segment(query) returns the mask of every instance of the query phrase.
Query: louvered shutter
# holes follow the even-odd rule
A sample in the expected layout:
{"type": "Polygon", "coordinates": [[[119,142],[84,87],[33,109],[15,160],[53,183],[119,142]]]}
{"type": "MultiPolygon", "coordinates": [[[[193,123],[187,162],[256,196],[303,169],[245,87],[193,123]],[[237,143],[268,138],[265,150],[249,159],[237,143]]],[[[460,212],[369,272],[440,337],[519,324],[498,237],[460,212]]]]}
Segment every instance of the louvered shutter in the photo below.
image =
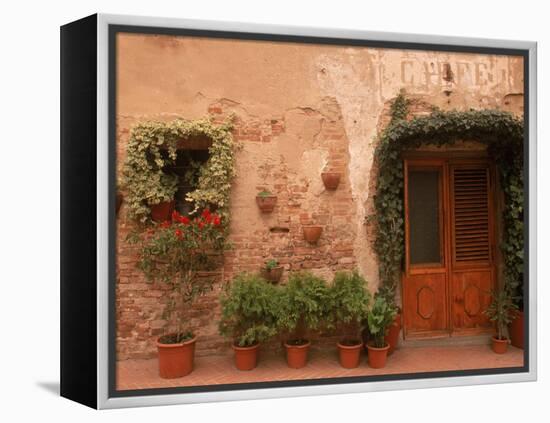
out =
{"type": "Polygon", "coordinates": [[[455,264],[459,266],[475,263],[489,263],[491,259],[489,204],[489,190],[490,176],[488,167],[451,167],[452,179],[453,225],[454,235],[453,256],[455,264]]]}

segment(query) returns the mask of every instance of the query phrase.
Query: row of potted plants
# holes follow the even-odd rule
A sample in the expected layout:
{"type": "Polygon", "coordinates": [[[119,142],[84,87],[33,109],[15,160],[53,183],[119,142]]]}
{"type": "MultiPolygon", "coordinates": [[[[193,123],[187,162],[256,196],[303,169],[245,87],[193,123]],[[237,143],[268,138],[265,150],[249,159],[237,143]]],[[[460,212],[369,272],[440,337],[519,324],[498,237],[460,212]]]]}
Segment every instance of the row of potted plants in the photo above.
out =
{"type": "Polygon", "coordinates": [[[236,367],[241,370],[252,370],[256,365],[260,344],[277,335],[283,339],[288,367],[300,368],[306,365],[311,342],[309,337],[313,331],[321,331],[341,336],[338,346],[340,364],[346,368],[358,367],[363,344],[361,334],[363,326],[367,325],[370,341],[367,345],[369,352],[369,365],[373,367],[384,367],[389,347],[386,337],[388,329],[394,320],[397,310],[381,296],[376,296],[371,307],[371,296],[366,287],[366,281],[356,272],[338,272],[330,286],[325,280],[307,272],[291,273],[287,285],[274,286],[258,275],[248,274],[238,275],[221,297],[222,315],[219,325],[220,333],[233,341],[236,367]]]}

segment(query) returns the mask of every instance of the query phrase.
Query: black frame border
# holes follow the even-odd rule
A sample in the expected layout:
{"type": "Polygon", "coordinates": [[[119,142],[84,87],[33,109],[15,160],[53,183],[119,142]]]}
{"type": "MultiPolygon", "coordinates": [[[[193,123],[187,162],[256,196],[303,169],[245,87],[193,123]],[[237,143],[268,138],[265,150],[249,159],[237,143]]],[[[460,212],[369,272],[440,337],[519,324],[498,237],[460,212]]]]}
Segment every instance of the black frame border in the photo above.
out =
{"type": "Polygon", "coordinates": [[[388,41],[295,35],[210,30],[181,28],[114,24],[108,24],[108,77],[109,183],[108,191],[109,195],[109,278],[108,283],[109,311],[108,322],[109,326],[108,387],[108,398],[114,398],[208,392],[340,384],[472,376],[529,373],[529,198],[529,50],[516,48],[484,47],[398,41],[388,41]],[[184,36],[272,42],[284,42],[306,44],[318,44],[408,50],[433,51],[516,56],[523,57],[524,109],[524,280],[524,365],[520,367],[477,369],[453,371],[443,371],[382,375],[259,382],[129,390],[116,390],[116,275],[115,263],[116,247],[116,215],[115,211],[116,179],[116,56],[117,47],[116,37],[119,33],[184,36]]]}

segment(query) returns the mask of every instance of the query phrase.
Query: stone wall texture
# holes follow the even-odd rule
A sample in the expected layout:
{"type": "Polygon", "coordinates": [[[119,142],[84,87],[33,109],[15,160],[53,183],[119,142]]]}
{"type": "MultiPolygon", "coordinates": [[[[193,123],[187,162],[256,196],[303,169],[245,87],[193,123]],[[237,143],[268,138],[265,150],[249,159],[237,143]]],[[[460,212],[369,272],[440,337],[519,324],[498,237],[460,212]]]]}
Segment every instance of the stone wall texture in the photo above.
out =
{"type": "MultiPolygon", "coordinates": [[[[373,292],[378,284],[376,257],[372,249],[372,237],[363,221],[372,209],[375,170],[372,165],[377,133],[389,122],[389,104],[402,88],[413,101],[411,112],[416,115],[427,114],[433,105],[448,110],[495,108],[523,114],[523,62],[521,57],[405,50],[148,35],[119,34],[117,40],[117,157],[119,172],[124,161],[128,136],[133,125],[148,120],[194,119],[210,116],[220,121],[230,114],[236,115],[234,137],[244,145],[236,157],[237,176],[233,184],[231,198],[232,225],[230,239],[234,248],[226,254],[224,266],[214,290],[200,299],[188,314],[190,325],[198,333],[197,354],[202,355],[219,353],[229,347],[229,342],[217,334],[217,323],[220,313],[218,299],[223,284],[230,283],[232,276],[241,271],[257,271],[267,259],[274,258],[284,265],[283,284],[289,271],[306,269],[330,279],[336,270],[359,268],[373,292]],[[265,188],[279,196],[274,213],[262,215],[255,204],[256,193],[265,188]],[[317,245],[313,246],[304,241],[302,231],[303,224],[320,224],[325,228],[317,245]],[[328,170],[340,171],[343,176],[337,191],[325,191],[320,174],[328,170]]],[[[169,326],[162,316],[166,303],[166,286],[161,283],[148,284],[136,266],[137,249],[124,241],[132,227],[123,205],[117,220],[117,276],[116,283],[117,359],[148,358],[156,354],[155,339],[169,326]]],[[[480,148],[466,140],[462,148],[480,148]]]]}

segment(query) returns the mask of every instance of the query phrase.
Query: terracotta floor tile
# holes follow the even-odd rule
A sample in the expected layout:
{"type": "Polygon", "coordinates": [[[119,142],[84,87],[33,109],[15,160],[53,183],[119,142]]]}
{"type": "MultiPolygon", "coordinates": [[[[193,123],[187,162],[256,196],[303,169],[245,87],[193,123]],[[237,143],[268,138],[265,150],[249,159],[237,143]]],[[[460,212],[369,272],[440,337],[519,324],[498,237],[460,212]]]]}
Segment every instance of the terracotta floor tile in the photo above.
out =
{"type": "Polygon", "coordinates": [[[195,370],[184,378],[166,380],[158,377],[157,359],[143,360],[126,360],[117,362],[117,389],[121,390],[165,387],[196,386],[236,383],[324,378],[387,374],[412,373],[433,371],[464,370],[492,368],[518,367],[523,365],[523,351],[511,346],[505,355],[497,355],[486,345],[468,346],[422,347],[399,348],[388,359],[386,368],[380,369],[369,368],[366,355],[362,356],[358,369],[345,369],[340,366],[335,351],[319,350],[311,351],[307,367],[300,369],[291,369],[287,367],[284,354],[266,351],[262,351],[257,368],[251,371],[240,371],[235,368],[232,352],[222,355],[195,358],[195,370]]]}

